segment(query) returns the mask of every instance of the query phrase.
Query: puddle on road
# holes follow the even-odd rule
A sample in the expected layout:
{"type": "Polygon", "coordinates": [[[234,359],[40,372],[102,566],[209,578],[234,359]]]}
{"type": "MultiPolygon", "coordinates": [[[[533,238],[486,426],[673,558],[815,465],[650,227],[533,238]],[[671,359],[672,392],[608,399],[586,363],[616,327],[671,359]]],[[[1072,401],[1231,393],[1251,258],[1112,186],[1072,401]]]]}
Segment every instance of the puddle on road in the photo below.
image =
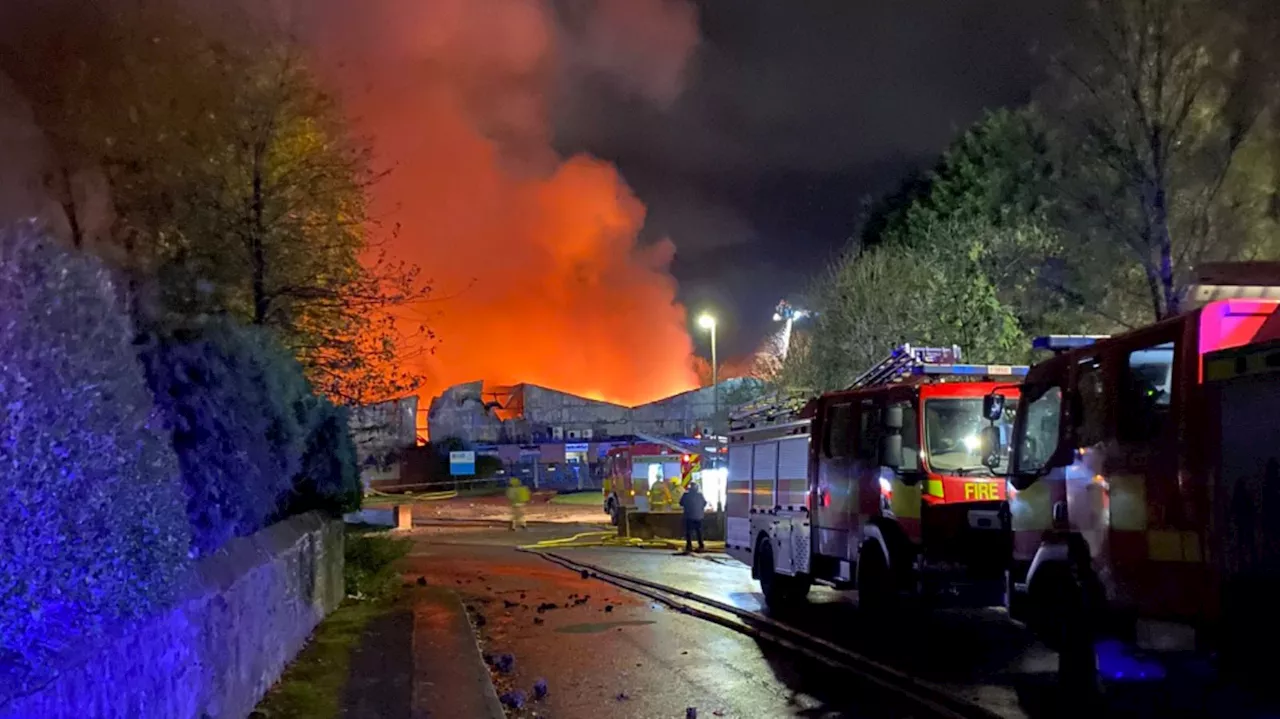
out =
{"type": "Polygon", "coordinates": [[[558,633],[583,634],[587,634],[604,632],[614,628],[618,628],[628,626],[640,626],[653,624],[656,622],[649,620],[625,620],[623,621],[615,621],[592,623],[584,623],[557,627],[554,631],[558,633]]]}

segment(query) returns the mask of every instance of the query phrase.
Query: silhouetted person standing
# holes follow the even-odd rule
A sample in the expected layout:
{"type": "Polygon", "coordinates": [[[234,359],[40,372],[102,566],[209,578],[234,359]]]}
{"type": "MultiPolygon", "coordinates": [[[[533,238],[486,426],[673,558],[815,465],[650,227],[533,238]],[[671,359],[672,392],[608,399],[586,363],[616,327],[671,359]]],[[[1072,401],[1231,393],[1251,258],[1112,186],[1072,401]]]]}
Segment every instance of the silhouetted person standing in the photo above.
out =
{"type": "Polygon", "coordinates": [[[698,542],[698,551],[705,551],[702,530],[702,525],[705,513],[706,501],[699,488],[695,483],[691,483],[686,491],[680,498],[680,504],[682,508],[686,539],[686,552],[692,552],[692,538],[696,534],[698,542]]]}

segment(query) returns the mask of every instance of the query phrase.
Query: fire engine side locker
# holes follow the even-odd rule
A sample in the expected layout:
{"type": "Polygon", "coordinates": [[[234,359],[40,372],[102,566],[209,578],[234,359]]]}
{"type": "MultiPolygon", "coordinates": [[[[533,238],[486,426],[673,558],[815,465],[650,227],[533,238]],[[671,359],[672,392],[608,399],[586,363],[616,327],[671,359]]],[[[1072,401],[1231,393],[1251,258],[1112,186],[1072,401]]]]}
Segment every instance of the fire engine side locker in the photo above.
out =
{"type": "Polygon", "coordinates": [[[1280,620],[1274,611],[1280,600],[1280,529],[1280,340],[1210,353],[1204,359],[1204,376],[1208,401],[1207,409],[1220,431],[1213,444],[1210,505],[1212,509],[1207,554],[1220,592],[1210,594],[1209,616],[1222,620],[1224,649],[1236,655],[1270,651],[1280,639],[1280,620]]]}
{"type": "Polygon", "coordinates": [[[809,492],[809,449],[808,420],[776,426],[768,426],[736,433],[729,445],[726,514],[726,545],[728,554],[749,566],[754,566],[755,545],[761,534],[768,536],[773,548],[775,572],[785,575],[808,574],[810,567],[810,525],[807,505],[809,492]]]}

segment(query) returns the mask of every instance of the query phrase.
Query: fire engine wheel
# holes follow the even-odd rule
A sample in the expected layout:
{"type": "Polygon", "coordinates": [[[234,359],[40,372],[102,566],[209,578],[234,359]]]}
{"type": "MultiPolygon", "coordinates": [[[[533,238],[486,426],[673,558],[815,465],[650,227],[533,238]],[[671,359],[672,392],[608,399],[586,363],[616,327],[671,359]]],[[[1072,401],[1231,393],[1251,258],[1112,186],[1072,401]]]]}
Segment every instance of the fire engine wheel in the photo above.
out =
{"type": "Polygon", "coordinates": [[[808,582],[776,573],[773,549],[768,537],[761,537],[756,545],[755,560],[757,564],[757,574],[766,603],[769,608],[776,611],[791,607],[808,592],[808,582]]]}
{"type": "Polygon", "coordinates": [[[619,526],[621,522],[622,509],[617,501],[610,501],[608,510],[610,515],[611,526],[619,526]]]}
{"type": "Polygon", "coordinates": [[[894,592],[890,570],[879,544],[874,542],[868,542],[860,549],[857,571],[858,606],[861,611],[872,613],[879,613],[884,611],[891,605],[894,592]]]}
{"type": "Polygon", "coordinates": [[[1059,683],[1073,694],[1084,697],[1098,690],[1097,657],[1094,641],[1097,628],[1089,610],[1090,605],[1085,587],[1087,582],[1086,570],[1063,563],[1042,568],[1046,573],[1038,576],[1032,590],[1034,630],[1041,640],[1059,654],[1059,683]]]}

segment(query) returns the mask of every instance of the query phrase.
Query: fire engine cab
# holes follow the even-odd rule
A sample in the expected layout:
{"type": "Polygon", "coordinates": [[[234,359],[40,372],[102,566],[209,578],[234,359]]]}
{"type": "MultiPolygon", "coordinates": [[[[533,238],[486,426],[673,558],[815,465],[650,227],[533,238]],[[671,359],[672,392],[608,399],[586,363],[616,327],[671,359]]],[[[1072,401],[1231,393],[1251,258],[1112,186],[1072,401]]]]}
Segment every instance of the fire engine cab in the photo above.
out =
{"type": "MultiPolygon", "coordinates": [[[[1104,635],[1126,639],[1151,650],[1185,650],[1222,645],[1230,637],[1280,639],[1275,616],[1280,557],[1274,537],[1280,529],[1280,503],[1267,499],[1280,496],[1280,345],[1280,300],[1259,298],[1220,299],[1155,325],[1108,338],[1062,336],[1038,339],[1037,346],[1057,354],[1031,368],[1023,386],[1012,439],[1009,488],[1013,549],[1009,582],[1010,614],[1029,623],[1048,644],[1085,663],[1083,671],[1093,671],[1093,638],[1104,635]],[[1245,567],[1265,580],[1233,601],[1230,589],[1245,567]],[[1260,611],[1239,611],[1251,602],[1260,611]]],[[[993,409],[1003,401],[993,397],[986,404],[993,409]]]]}
{"type": "Polygon", "coordinates": [[[649,501],[650,491],[657,487],[666,488],[671,495],[669,502],[678,501],[678,496],[690,483],[699,479],[701,471],[701,454],[695,451],[700,446],[687,444],[674,439],[654,435],[636,434],[637,441],[610,449],[605,456],[605,474],[603,484],[603,511],[610,515],[611,521],[615,526],[621,523],[622,515],[627,511],[650,511],[654,509],[649,501]]]}
{"type": "Polygon", "coordinates": [[[1013,429],[1013,401],[993,429],[983,419],[984,396],[994,392],[1016,397],[1025,367],[961,364],[960,348],[927,348],[905,345],[857,379],[850,388],[805,402],[751,407],[733,417],[730,432],[726,508],[727,552],[750,567],[771,606],[784,605],[804,596],[814,581],[858,590],[860,606],[879,609],[902,593],[978,598],[981,605],[1001,604],[1009,546],[1008,519],[1005,511],[1004,458],[993,451],[1013,429]]]}

